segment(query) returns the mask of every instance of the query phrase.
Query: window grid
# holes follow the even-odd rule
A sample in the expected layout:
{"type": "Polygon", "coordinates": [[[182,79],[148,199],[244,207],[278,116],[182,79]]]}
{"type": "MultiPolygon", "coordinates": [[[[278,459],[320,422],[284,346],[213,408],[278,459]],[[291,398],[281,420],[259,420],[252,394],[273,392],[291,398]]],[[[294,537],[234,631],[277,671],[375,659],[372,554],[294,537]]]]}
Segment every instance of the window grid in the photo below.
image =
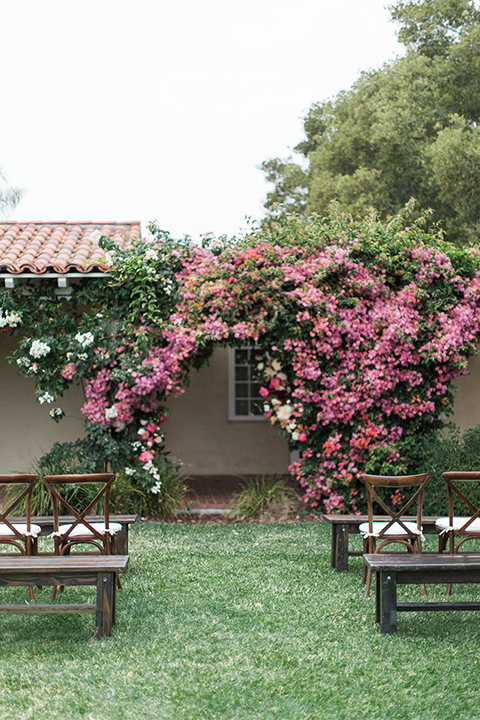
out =
{"type": "Polygon", "coordinates": [[[229,348],[230,398],[229,418],[232,420],[264,420],[263,407],[263,401],[259,392],[262,383],[255,382],[253,375],[253,368],[250,363],[252,352],[255,352],[255,348],[249,347],[229,348]]]}

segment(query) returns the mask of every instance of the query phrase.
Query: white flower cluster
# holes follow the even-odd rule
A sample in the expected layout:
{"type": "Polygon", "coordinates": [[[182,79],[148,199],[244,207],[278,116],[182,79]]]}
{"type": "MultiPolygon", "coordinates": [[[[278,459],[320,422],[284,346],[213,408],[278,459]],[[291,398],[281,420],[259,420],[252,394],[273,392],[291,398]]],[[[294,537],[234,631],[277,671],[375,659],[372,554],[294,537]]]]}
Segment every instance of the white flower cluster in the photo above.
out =
{"type": "Polygon", "coordinates": [[[151,490],[152,494],[157,494],[161,492],[162,483],[161,481],[157,481],[151,490]]]}
{"type": "Polygon", "coordinates": [[[39,340],[33,340],[32,344],[29,352],[33,357],[38,358],[45,356],[51,351],[51,347],[47,344],[39,340]]]}
{"type": "Polygon", "coordinates": [[[46,392],[44,394],[38,397],[38,400],[40,404],[44,404],[45,402],[49,404],[55,399],[50,393],[46,392]]]}
{"type": "Polygon", "coordinates": [[[155,249],[151,248],[148,248],[145,253],[145,259],[148,260],[158,260],[158,253],[155,249]]]}
{"type": "Polygon", "coordinates": [[[125,470],[125,474],[129,476],[133,476],[136,475],[136,471],[134,468],[126,467],[125,470]]]}
{"type": "Polygon", "coordinates": [[[117,408],[113,405],[105,410],[105,416],[106,420],[110,420],[114,419],[118,416],[118,412],[117,408]]]}
{"type": "Polygon", "coordinates": [[[49,411],[49,415],[54,419],[57,417],[59,418],[63,416],[64,414],[63,410],[61,408],[57,407],[49,411]]]}
{"type": "Polygon", "coordinates": [[[153,477],[156,481],[160,481],[160,475],[157,468],[155,466],[152,461],[153,460],[149,460],[148,462],[143,465],[143,468],[149,472],[153,477]]]}
{"type": "Polygon", "coordinates": [[[167,295],[171,295],[173,290],[174,285],[172,280],[163,278],[162,277],[161,281],[164,287],[165,294],[167,295]]]}
{"type": "Polygon", "coordinates": [[[88,347],[89,346],[94,342],[95,338],[93,334],[94,333],[88,332],[86,333],[77,333],[75,337],[75,340],[84,347],[88,347]]]}
{"type": "Polygon", "coordinates": [[[2,310],[0,310],[0,328],[8,326],[11,327],[17,327],[21,322],[21,316],[15,313],[9,313],[7,312],[4,317],[2,310]]]}
{"type": "Polygon", "coordinates": [[[111,251],[107,251],[105,254],[105,260],[106,264],[110,266],[112,265],[114,261],[116,256],[115,252],[111,251]]]}
{"type": "Polygon", "coordinates": [[[19,357],[21,358],[17,358],[16,362],[19,367],[29,367],[31,363],[31,362],[28,357],[19,357]]]}

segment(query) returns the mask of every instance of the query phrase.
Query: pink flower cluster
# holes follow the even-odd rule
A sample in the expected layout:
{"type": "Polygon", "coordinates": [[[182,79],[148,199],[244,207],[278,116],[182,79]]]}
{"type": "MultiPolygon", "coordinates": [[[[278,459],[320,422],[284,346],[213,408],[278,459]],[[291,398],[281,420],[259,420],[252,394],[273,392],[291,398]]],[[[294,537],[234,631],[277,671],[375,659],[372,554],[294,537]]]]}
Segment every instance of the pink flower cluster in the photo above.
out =
{"type": "Polygon", "coordinates": [[[250,339],[271,354],[265,368],[261,393],[266,416],[285,433],[301,453],[300,461],[290,468],[305,490],[304,500],[314,506],[322,504],[327,511],[355,510],[362,491],[355,486],[357,474],[376,458],[378,469],[402,466],[402,441],[416,429],[434,424],[441,413],[448,410],[452,402],[451,381],[466,371],[466,358],[473,352],[480,335],[480,275],[462,277],[445,252],[421,243],[421,231],[416,246],[395,247],[397,266],[381,246],[368,262],[361,257],[362,235],[319,236],[314,223],[301,229],[306,238],[300,242],[288,239],[276,244],[273,231],[266,241],[251,237],[252,247],[239,244],[214,257],[197,249],[190,256],[181,273],[177,320],[209,339],[233,344],[250,339]]]}

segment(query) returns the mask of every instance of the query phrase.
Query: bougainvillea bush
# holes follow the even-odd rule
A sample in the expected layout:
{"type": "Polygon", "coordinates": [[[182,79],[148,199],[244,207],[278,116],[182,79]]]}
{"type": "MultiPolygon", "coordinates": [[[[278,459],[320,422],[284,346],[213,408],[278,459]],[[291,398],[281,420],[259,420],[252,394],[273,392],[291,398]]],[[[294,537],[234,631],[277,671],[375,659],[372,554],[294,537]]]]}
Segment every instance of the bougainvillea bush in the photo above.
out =
{"type": "Polygon", "coordinates": [[[104,279],[86,279],[74,288],[71,298],[66,301],[55,294],[55,283],[50,280],[41,280],[10,292],[4,291],[0,298],[0,325],[3,331],[20,334],[19,346],[12,356],[21,374],[34,378],[38,402],[49,405],[52,419],[59,422],[64,414],[60,406],[62,393],[73,383],[82,382],[85,392],[85,401],[82,411],[85,416],[86,436],[67,449],[69,456],[76,453],[79,471],[86,472],[103,469],[122,470],[153,496],[161,493],[162,473],[171,474],[178,466],[166,458],[162,425],[167,417],[164,405],[165,397],[183,392],[188,366],[185,357],[201,357],[195,352],[194,331],[170,323],[169,319],[175,308],[177,289],[175,274],[180,267],[177,257],[182,244],[170,239],[168,235],[157,229],[154,241],[134,244],[124,253],[105,241],[105,260],[109,267],[109,275],[104,279]]]}
{"type": "Polygon", "coordinates": [[[195,328],[205,338],[228,343],[251,343],[258,346],[257,369],[262,382],[265,415],[286,434],[301,456],[290,468],[303,490],[304,501],[330,511],[358,511],[363,505],[357,477],[361,471],[397,474],[416,470],[408,467],[409,446],[420,436],[437,428],[453,406],[452,380],[467,371],[467,356],[475,351],[480,329],[480,281],[477,252],[461,252],[423,231],[419,223],[409,228],[403,214],[384,224],[372,217],[359,224],[334,211],[329,219],[288,218],[216,254],[189,257],[179,283],[178,321],[195,328]]]}
{"type": "MultiPolygon", "coordinates": [[[[97,457],[121,463],[140,485],[154,493],[161,492],[158,461],[163,451],[162,423],[166,420],[164,400],[185,390],[190,366],[200,366],[216,345],[252,344],[266,418],[287,436],[300,458],[290,467],[306,504],[331,512],[363,510],[362,490],[357,481],[359,472],[400,473],[416,470],[409,466],[410,449],[420,437],[440,426],[453,405],[453,380],[467,371],[467,357],[475,351],[480,332],[480,277],[478,252],[458,250],[442,241],[441,236],[424,232],[420,222],[408,226],[408,211],[382,224],[372,216],[359,223],[333,209],[329,218],[284,217],[281,222],[254,231],[239,242],[208,241],[201,247],[188,241],[176,242],[157,229],[150,241],[142,241],[121,252],[110,244],[104,244],[111,279],[87,282],[66,307],[44,286],[2,297],[0,323],[5,331],[25,333],[14,356],[20,372],[35,378],[39,402],[53,403],[73,381],[85,383],[87,436],[96,443],[97,457]]],[[[61,407],[51,407],[52,419],[61,420],[61,407]]]]}

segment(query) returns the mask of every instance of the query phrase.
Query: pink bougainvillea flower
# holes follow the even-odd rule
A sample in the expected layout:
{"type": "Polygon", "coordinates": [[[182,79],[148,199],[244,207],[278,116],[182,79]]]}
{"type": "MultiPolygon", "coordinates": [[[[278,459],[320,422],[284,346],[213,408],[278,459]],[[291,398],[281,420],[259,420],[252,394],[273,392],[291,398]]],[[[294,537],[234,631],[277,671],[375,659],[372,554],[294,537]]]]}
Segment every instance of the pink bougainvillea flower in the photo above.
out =
{"type": "Polygon", "coordinates": [[[139,456],[139,461],[143,463],[149,462],[150,461],[154,459],[155,455],[152,451],[148,450],[144,450],[139,456]]]}
{"type": "Polygon", "coordinates": [[[65,378],[67,380],[71,380],[75,374],[76,372],[76,368],[75,363],[71,362],[63,366],[62,370],[60,372],[61,376],[65,378]]]}

